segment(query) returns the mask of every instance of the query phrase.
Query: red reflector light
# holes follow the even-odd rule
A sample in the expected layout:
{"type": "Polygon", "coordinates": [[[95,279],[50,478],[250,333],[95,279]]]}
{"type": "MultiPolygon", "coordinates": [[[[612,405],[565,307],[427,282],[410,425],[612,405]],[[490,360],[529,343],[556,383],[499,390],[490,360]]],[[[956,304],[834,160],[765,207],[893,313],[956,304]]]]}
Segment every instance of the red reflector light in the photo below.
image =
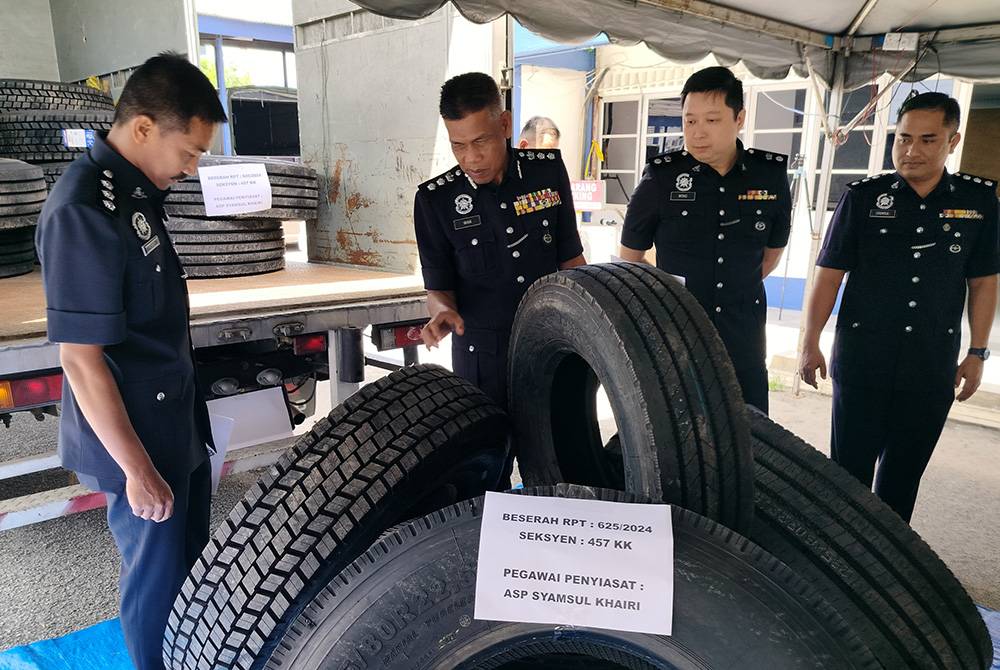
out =
{"type": "Polygon", "coordinates": [[[38,378],[15,380],[9,381],[13,404],[15,408],[52,404],[61,400],[62,382],[63,377],[61,373],[38,378]]]}
{"type": "Polygon", "coordinates": [[[326,334],[321,333],[311,334],[296,336],[293,341],[293,351],[295,355],[302,355],[320,353],[327,350],[327,341],[326,334]]]}
{"type": "Polygon", "coordinates": [[[408,347],[422,342],[420,325],[411,325],[407,326],[399,326],[394,328],[394,339],[397,347],[408,347]]]}

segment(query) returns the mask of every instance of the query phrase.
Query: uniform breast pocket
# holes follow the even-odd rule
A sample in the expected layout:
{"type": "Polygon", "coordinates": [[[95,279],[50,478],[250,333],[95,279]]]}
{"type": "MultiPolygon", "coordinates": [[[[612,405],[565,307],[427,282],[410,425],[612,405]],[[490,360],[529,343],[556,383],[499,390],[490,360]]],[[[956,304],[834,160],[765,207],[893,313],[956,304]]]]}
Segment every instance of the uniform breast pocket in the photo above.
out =
{"type": "Polygon", "coordinates": [[[975,242],[976,232],[968,220],[952,219],[944,219],[940,225],[936,241],[941,247],[941,256],[949,266],[964,266],[975,242]]]}
{"type": "Polygon", "coordinates": [[[163,308],[163,284],[162,273],[156,271],[156,263],[147,257],[130,257],[127,262],[126,267],[124,294],[126,317],[129,324],[141,324],[154,320],[160,316],[163,308]]]}
{"type": "Polygon", "coordinates": [[[126,381],[121,384],[122,397],[130,420],[145,448],[155,462],[157,455],[165,453],[174,446],[178,422],[187,419],[182,415],[184,383],[182,375],[173,374],[144,380],[126,381]]]}
{"type": "Polygon", "coordinates": [[[773,203],[765,201],[755,202],[751,201],[740,204],[740,231],[745,235],[763,244],[767,241],[775,224],[774,219],[775,215],[773,203]]]}
{"type": "Polygon", "coordinates": [[[910,239],[905,232],[890,224],[876,221],[865,227],[861,236],[860,247],[861,256],[870,259],[884,259],[897,260],[912,252],[911,248],[910,239]]]}
{"type": "Polygon", "coordinates": [[[669,242],[691,242],[696,240],[712,227],[704,213],[704,207],[696,202],[675,202],[671,201],[664,206],[662,215],[666,228],[665,238],[669,242]]]}
{"type": "Polygon", "coordinates": [[[496,242],[490,237],[480,234],[462,238],[456,245],[455,249],[457,264],[460,275],[471,277],[480,276],[494,272],[497,267],[496,253],[496,242]]]}

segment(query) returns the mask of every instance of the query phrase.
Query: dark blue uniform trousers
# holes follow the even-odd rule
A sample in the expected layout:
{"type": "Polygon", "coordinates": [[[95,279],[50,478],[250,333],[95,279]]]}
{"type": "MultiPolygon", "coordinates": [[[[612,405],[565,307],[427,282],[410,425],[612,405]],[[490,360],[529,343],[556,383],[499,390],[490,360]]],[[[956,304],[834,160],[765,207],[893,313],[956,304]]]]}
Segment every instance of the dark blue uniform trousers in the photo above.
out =
{"type": "Polygon", "coordinates": [[[173,515],[161,524],[144,520],[134,515],[124,490],[124,481],[100,480],[84,474],[78,474],[79,481],[89,488],[106,493],[108,523],[121,556],[120,593],[121,624],[129,653],[137,670],[163,670],[162,647],[167,619],[183,581],[208,541],[211,489],[211,462],[206,459],[186,480],[168,481],[174,496],[173,515]]]}
{"type": "Polygon", "coordinates": [[[910,521],[921,478],[942,431],[953,400],[953,392],[944,389],[935,393],[875,389],[858,386],[845,386],[835,381],[833,385],[833,413],[830,457],[868,487],[872,486],[874,473],[874,492],[906,521],[910,521]],[[879,468],[875,474],[876,460],[879,468]]]}

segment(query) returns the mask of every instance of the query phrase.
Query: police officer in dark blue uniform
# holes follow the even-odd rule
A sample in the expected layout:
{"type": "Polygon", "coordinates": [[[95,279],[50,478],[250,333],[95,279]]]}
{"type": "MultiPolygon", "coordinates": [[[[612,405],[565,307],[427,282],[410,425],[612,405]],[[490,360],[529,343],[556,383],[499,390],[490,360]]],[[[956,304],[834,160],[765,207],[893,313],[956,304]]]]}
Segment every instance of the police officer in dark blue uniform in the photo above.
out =
{"type": "Polygon", "coordinates": [[[501,405],[507,405],[507,348],[515,311],[526,290],[536,279],[558,270],[584,264],[568,176],[558,150],[512,150],[509,146],[512,128],[510,111],[504,111],[496,82],[484,73],[467,73],[450,79],[441,89],[440,109],[458,165],[419,186],[415,200],[414,223],[431,320],[421,332],[426,346],[436,346],[443,337],[453,332],[453,368],[456,373],[474,383],[501,405]]]}
{"type": "Polygon", "coordinates": [[[48,339],[59,344],[65,379],[58,448],[64,467],[75,471],[84,485],[106,493],[109,525],[121,554],[121,623],[131,658],[139,670],[162,669],[162,643],[167,617],[181,583],[208,540],[211,435],[205,403],[197,388],[189,330],[189,312],[184,274],[163,224],[165,188],[193,173],[225,115],[213,86],[197,68],[179,55],[166,53],[152,58],[134,72],[122,92],[111,131],[66,170],[48,198],[37,227],[37,246],[46,289],[48,339]]]}
{"type": "Polygon", "coordinates": [[[981,382],[990,330],[996,312],[1000,261],[996,182],[967,174],[948,174],[943,165],[959,141],[960,108],[955,100],[939,92],[913,96],[901,106],[892,153],[896,172],[855,181],[842,197],[831,222],[819,259],[814,290],[810,297],[804,350],[800,360],[800,373],[805,382],[816,387],[816,370],[826,377],[825,359],[819,348],[819,336],[830,315],[845,273],[847,282],[837,323],[831,370],[834,391],[831,457],[869,487],[879,460],[874,491],[905,520],[910,520],[922,475],[941,432],[959,384],[959,402],[972,397],[981,382]],[[971,346],[960,365],[958,361],[967,288],[971,346]]]}
{"type": "Polygon", "coordinates": [[[711,67],[696,72],[686,82],[681,95],[685,149],[662,154],[651,158],[627,208],[619,255],[626,261],[643,262],[646,250],[656,245],[656,266],[677,277],[698,300],[718,330],[732,360],[745,400],[766,413],[768,409],[768,382],[766,366],[766,298],[763,280],[777,265],[790,233],[791,202],[787,177],[787,156],[743,147],[737,136],[745,121],[742,83],[725,67],[711,67]]]}

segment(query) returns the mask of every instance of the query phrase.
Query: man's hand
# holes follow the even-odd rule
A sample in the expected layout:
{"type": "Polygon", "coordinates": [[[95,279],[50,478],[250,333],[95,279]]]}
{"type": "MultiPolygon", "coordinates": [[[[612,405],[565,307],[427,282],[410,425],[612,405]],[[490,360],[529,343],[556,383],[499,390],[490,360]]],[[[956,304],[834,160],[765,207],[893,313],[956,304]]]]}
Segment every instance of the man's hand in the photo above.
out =
{"type": "Polygon", "coordinates": [[[961,385],[961,390],[957,397],[958,402],[963,402],[973,396],[981,384],[984,366],[984,361],[977,356],[967,355],[958,368],[954,384],[957,389],[961,385]]]}
{"type": "Polygon", "coordinates": [[[174,499],[171,489],[154,468],[150,468],[132,476],[127,475],[125,491],[134,515],[145,520],[149,520],[159,523],[172,517],[174,499]]]}
{"type": "Polygon", "coordinates": [[[449,309],[443,309],[435,314],[435,316],[425,325],[421,331],[421,336],[424,343],[428,349],[438,346],[441,340],[449,334],[453,332],[459,335],[464,335],[464,321],[457,311],[449,309]]]}
{"type": "Polygon", "coordinates": [[[799,363],[799,373],[801,378],[806,384],[818,389],[818,384],[816,376],[817,369],[819,370],[821,378],[825,380],[827,377],[827,370],[825,358],[818,345],[812,347],[806,347],[802,352],[799,363]]]}

